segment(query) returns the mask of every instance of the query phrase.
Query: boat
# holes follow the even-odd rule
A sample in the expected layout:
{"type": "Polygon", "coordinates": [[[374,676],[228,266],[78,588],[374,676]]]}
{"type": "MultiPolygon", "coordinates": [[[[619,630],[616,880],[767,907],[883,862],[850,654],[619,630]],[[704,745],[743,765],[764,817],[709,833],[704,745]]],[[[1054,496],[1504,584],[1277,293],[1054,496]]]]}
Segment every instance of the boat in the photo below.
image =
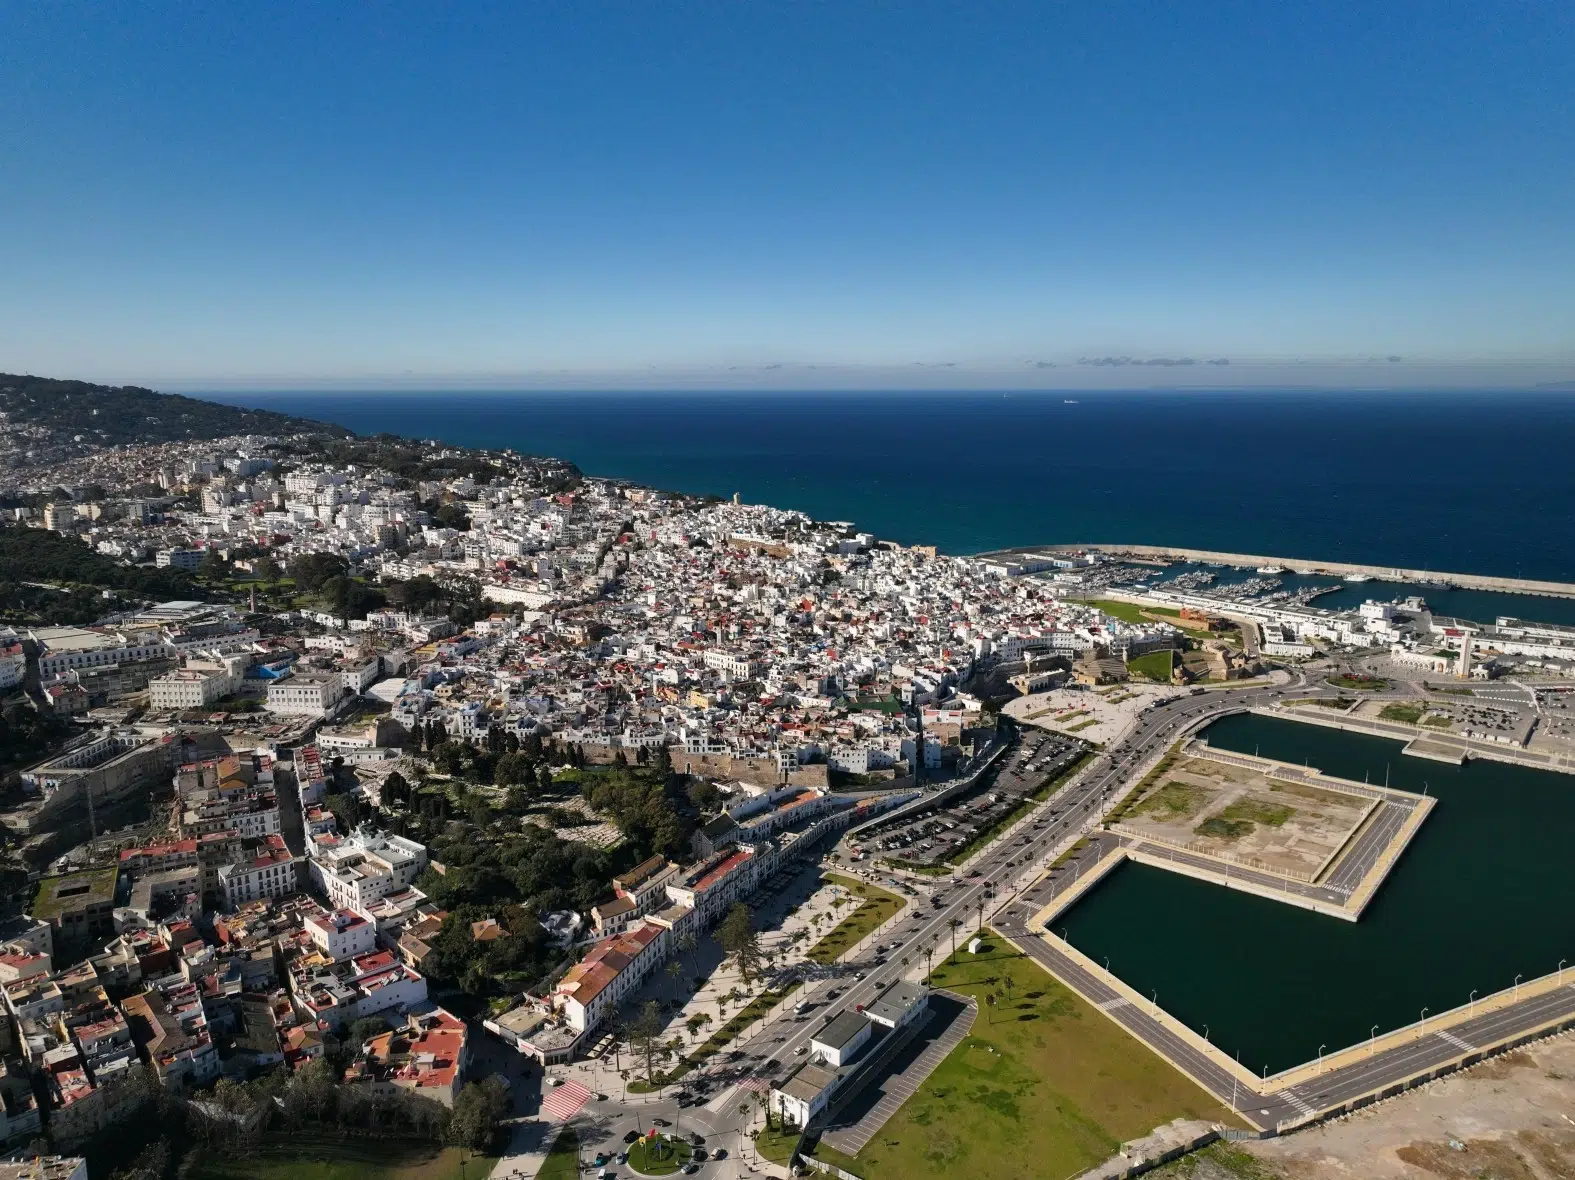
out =
{"type": "Polygon", "coordinates": [[[1259,566],[1255,572],[1261,575],[1274,576],[1284,575],[1289,571],[1284,567],[1276,565],[1259,566]]]}
{"type": "Polygon", "coordinates": [[[1365,583],[1373,580],[1371,575],[1360,573],[1352,573],[1344,575],[1343,580],[1348,583],[1365,583]]]}

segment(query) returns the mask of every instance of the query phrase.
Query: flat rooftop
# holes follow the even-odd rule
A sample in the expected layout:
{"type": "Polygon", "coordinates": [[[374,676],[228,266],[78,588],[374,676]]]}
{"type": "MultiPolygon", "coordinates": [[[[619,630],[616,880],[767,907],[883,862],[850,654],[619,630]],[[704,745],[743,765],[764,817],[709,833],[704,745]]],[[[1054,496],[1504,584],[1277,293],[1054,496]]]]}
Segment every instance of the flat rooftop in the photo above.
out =
{"type": "Polygon", "coordinates": [[[91,870],[46,877],[40,880],[30,911],[34,917],[44,919],[58,919],[61,915],[95,904],[107,904],[113,901],[118,871],[117,867],[91,870]]]}

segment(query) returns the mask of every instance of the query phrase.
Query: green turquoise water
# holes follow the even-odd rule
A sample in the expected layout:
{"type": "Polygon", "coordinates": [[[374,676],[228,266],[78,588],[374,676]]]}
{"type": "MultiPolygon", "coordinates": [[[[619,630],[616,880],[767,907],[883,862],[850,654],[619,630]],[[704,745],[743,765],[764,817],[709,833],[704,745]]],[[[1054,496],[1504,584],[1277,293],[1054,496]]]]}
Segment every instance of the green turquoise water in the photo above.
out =
{"type": "Polygon", "coordinates": [[[1575,826],[1575,777],[1480,760],[1458,767],[1403,756],[1398,742],[1253,715],[1225,717],[1206,731],[1212,745],[1313,766],[1344,778],[1382,782],[1387,768],[1393,786],[1435,795],[1439,802],[1359,922],[1352,923],[1131,862],[1119,867],[1055,924],[1080,949],[1146,995],[1157,993],[1159,1005],[1259,1072],[1279,1070],[1366,1039],[1375,1024],[1381,1032],[1466,1003],[1473,989],[1480,996],[1553,971],[1564,958],[1575,969],[1575,875],[1569,870],[1575,826]]]}

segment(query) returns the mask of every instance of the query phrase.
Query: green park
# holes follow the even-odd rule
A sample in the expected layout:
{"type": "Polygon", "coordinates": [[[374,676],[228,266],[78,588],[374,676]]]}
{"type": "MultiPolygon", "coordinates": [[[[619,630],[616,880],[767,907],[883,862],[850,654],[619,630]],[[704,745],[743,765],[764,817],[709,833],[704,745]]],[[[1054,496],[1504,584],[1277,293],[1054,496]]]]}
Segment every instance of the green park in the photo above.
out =
{"type": "Polygon", "coordinates": [[[1232,1121],[1230,1112],[990,930],[979,953],[957,952],[936,967],[929,982],[978,1002],[973,1030],[855,1158],[820,1144],[814,1156],[869,1180],[940,1180],[961,1175],[1069,1177],[1109,1158],[1125,1142],[1177,1117],[1232,1121]]]}

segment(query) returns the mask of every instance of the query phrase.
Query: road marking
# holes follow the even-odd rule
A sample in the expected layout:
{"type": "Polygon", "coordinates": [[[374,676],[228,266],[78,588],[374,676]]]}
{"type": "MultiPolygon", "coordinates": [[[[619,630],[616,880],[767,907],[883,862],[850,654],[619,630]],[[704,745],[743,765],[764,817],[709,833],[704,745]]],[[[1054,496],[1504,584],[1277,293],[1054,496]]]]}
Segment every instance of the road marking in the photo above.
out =
{"type": "Polygon", "coordinates": [[[591,1091],[580,1082],[572,1079],[553,1089],[542,1099],[541,1109],[544,1114],[555,1120],[566,1121],[574,1116],[584,1107],[591,1097],[591,1091]]]}
{"type": "Polygon", "coordinates": [[[1121,1007],[1130,1005],[1131,1001],[1122,996],[1118,996],[1110,1000],[1102,1002],[1096,1005],[1099,1010],[1107,1013],[1115,1010],[1121,1007]]]}
{"type": "Polygon", "coordinates": [[[1279,1096],[1304,1116],[1311,1116],[1317,1114],[1316,1110],[1305,1102],[1291,1088],[1281,1092],[1279,1096]]]}
{"type": "Polygon", "coordinates": [[[1439,1038],[1460,1049],[1467,1051],[1473,1051],[1478,1047],[1447,1031],[1441,1031],[1436,1034],[1439,1038]]]}

